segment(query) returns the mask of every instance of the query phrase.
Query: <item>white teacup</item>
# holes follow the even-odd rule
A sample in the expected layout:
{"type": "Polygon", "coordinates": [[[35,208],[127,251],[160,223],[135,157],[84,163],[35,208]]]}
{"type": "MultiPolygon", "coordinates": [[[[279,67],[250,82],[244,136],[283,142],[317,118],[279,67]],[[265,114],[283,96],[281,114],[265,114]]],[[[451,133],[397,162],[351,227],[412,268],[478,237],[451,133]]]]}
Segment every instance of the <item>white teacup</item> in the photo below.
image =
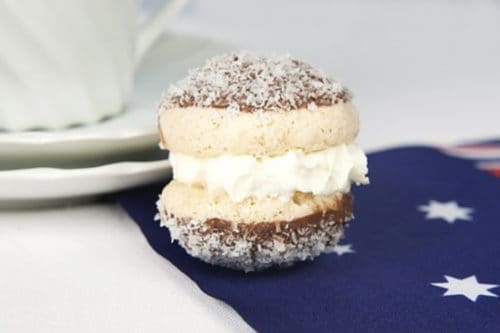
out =
{"type": "Polygon", "coordinates": [[[166,24],[182,6],[184,0],[166,0],[163,6],[142,28],[138,25],[139,3],[135,0],[7,0],[0,2],[0,130],[16,131],[32,129],[57,129],[75,125],[93,123],[122,111],[130,98],[135,66],[147,50],[164,30],[166,24]]]}

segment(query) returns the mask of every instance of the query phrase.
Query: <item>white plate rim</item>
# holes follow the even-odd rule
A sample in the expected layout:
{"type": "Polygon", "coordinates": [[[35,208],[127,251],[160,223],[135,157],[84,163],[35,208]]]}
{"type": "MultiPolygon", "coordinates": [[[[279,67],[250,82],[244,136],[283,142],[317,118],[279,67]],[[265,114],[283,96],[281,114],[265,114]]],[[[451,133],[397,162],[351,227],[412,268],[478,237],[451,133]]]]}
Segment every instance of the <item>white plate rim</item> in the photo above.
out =
{"type": "Polygon", "coordinates": [[[164,160],[142,162],[136,162],[126,161],[86,168],[72,168],[64,169],[60,168],[42,167],[0,171],[0,180],[12,180],[13,178],[22,179],[45,179],[49,177],[52,178],[83,177],[93,175],[100,175],[105,173],[109,173],[113,174],[117,173],[124,174],[129,174],[144,171],[151,169],[155,169],[159,167],[170,167],[170,161],[166,159],[164,160]]]}
{"type": "Polygon", "coordinates": [[[119,162],[87,168],[64,169],[54,168],[35,168],[0,171],[0,181],[3,185],[0,189],[0,201],[13,202],[27,200],[65,199],[65,198],[104,194],[150,183],[171,176],[171,165],[169,159],[144,162],[119,162]],[[46,185],[47,189],[38,186],[46,185]],[[80,186],[84,182],[85,186],[80,186]]]}

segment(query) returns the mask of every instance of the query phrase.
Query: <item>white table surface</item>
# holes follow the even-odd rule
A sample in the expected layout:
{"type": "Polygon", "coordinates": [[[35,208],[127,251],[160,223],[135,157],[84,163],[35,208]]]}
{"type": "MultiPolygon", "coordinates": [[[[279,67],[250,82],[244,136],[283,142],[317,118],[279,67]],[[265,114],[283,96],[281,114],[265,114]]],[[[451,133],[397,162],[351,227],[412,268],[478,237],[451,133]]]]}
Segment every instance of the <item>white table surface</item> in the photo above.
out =
{"type": "MultiPolygon", "coordinates": [[[[500,136],[500,4],[494,1],[398,1],[249,1],[213,0],[191,2],[175,22],[174,31],[204,35],[262,52],[287,52],[304,59],[332,74],[352,89],[361,115],[362,127],[359,141],[366,149],[376,149],[390,145],[421,142],[448,143],[469,139],[500,136]]],[[[102,202],[71,207],[24,211],[0,211],[0,332],[244,332],[252,330],[230,307],[204,294],[184,275],[150,248],[138,228],[121,209],[110,203],[102,202]]]]}

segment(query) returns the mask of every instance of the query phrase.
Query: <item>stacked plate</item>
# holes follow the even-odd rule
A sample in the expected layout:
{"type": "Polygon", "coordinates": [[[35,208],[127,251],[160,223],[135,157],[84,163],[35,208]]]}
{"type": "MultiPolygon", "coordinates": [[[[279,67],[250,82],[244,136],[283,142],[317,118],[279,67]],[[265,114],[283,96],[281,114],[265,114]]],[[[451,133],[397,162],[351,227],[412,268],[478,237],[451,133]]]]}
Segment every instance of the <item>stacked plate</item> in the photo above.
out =
{"type": "Polygon", "coordinates": [[[136,74],[134,96],[129,108],[119,115],[94,125],[71,128],[59,131],[7,132],[0,132],[0,206],[15,206],[40,205],[84,199],[95,196],[161,180],[170,176],[170,166],[166,153],[159,150],[156,122],[156,109],[162,93],[170,84],[185,75],[188,69],[201,64],[208,57],[229,50],[228,46],[199,38],[165,34],[144,59],[136,74]]]}

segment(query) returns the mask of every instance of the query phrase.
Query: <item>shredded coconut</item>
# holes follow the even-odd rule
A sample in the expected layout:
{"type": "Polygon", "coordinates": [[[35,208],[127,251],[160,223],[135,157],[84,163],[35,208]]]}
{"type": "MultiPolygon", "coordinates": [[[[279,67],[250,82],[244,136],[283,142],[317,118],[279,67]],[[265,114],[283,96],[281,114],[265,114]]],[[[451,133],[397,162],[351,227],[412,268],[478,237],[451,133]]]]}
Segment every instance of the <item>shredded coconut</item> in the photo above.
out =
{"type": "Polygon", "coordinates": [[[191,255],[209,263],[247,272],[263,270],[272,266],[279,266],[284,267],[293,265],[297,261],[311,260],[323,253],[330,253],[343,235],[347,220],[351,220],[352,216],[346,216],[343,223],[325,215],[318,226],[301,228],[297,230],[290,229],[287,223],[284,229],[274,233],[270,239],[264,235],[258,236],[238,228],[232,230],[210,226],[204,221],[194,218],[179,218],[167,212],[159,200],[157,205],[161,219],[160,225],[169,229],[172,242],[175,240],[191,255]]]}
{"type": "Polygon", "coordinates": [[[287,56],[280,56],[264,57],[243,51],[235,53],[230,53],[211,58],[201,67],[191,70],[187,77],[170,86],[163,98],[162,108],[183,107],[195,106],[204,107],[225,108],[233,112],[274,111],[286,111],[294,109],[305,108],[313,110],[320,106],[332,105],[341,101],[345,102],[351,99],[349,91],[336,81],[305,63],[287,56]]]}

